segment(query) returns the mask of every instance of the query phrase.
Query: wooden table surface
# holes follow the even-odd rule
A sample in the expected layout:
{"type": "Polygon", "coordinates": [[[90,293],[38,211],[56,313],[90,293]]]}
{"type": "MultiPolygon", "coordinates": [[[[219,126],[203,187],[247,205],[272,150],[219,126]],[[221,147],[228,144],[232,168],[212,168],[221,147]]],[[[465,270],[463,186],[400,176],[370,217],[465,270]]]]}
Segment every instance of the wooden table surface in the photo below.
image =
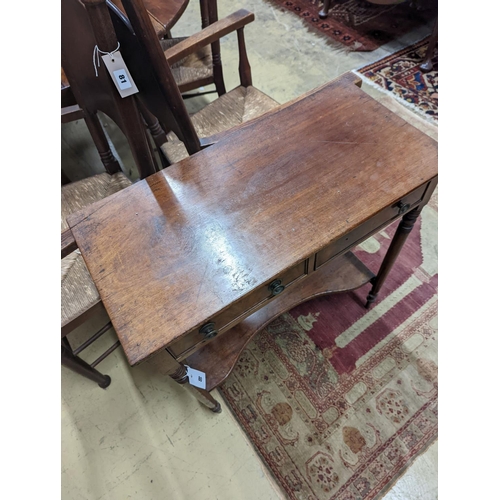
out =
{"type": "MultiPolygon", "coordinates": [[[[163,25],[167,31],[171,29],[179,19],[184,12],[190,0],[144,0],[144,4],[149,13],[161,24],[163,25]]],[[[125,14],[125,10],[120,0],[112,0],[119,9],[125,14]]]]}
{"type": "Polygon", "coordinates": [[[137,364],[192,329],[197,328],[210,318],[331,242],[341,238],[385,207],[437,175],[437,143],[379,104],[354,84],[353,74],[347,75],[236,129],[218,143],[71,216],[68,221],[131,365],[137,364]]]}

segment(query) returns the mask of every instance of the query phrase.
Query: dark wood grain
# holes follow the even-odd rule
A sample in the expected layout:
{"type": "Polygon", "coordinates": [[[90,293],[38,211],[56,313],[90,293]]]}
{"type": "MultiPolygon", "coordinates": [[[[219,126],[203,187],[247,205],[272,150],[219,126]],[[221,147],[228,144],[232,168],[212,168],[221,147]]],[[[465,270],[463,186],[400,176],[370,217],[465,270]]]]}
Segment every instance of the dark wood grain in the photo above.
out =
{"type": "Polygon", "coordinates": [[[375,101],[355,85],[350,76],[332,82],[306,96],[246,124],[229,133],[218,143],[70,217],[68,221],[130,363],[135,365],[243,299],[246,295],[333,242],[344,237],[381,211],[396,204],[398,200],[437,176],[437,143],[375,101]]]}
{"type": "MultiPolygon", "coordinates": [[[[177,22],[184,12],[190,0],[144,0],[145,6],[151,18],[164,27],[165,33],[158,33],[161,35],[165,35],[177,22]]],[[[121,10],[125,13],[121,0],[113,0],[113,3],[121,10]]]]}
{"type": "MultiPolygon", "coordinates": [[[[85,122],[104,166],[107,172],[112,175],[121,171],[121,168],[118,161],[112,152],[105,133],[99,118],[96,113],[89,113],[82,109],[85,122]]],[[[128,123],[124,127],[125,131],[131,128],[128,123]]],[[[148,172],[153,173],[153,165],[148,172]]],[[[142,169],[140,165],[138,170],[142,173],[142,169]]],[[[137,114],[136,118],[138,121],[139,117],[137,114]]]]}
{"type": "Polygon", "coordinates": [[[119,166],[117,161],[109,156],[110,148],[103,132],[97,131],[100,127],[96,114],[99,111],[103,112],[117,124],[126,136],[138,169],[142,178],[158,170],[155,159],[151,151],[145,128],[133,95],[125,98],[120,97],[108,73],[102,63],[96,77],[92,54],[96,44],[102,51],[109,52],[117,49],[118,43],[105,0],[64,0],[61,4],[61,50],[62,66],[77,103],[83,111],[87,126],[94,129],[95,134],[89,129],[103,160],[116,171],[119,166]]]}
{"type": "Polygon", "coordinates": [[[369,308],[376,299],[377,295],[389,273],[407,238],[412,230],[417,219],[420,214],[422,207],[419,206],[404,215],[398,227],[383,261],[376,278],[373,281],[373,286],[368,295],[365,307],[369,308]]]}
{"type": "MultiPolygon", "coordinates": [[[[194,154],[201,149],[201,145],[184,103],[168,62],[172,63],[205,45],[211,45],[213,68],[213,80],[220,96],[225,92],[218,42],[219,38],[231,30],[242,30],[244,25],[252,21],[254,15],[242,10],[221,21],[217,21],[216,1],[212,0],[203,0],[202,16],[206,16],[211,24],[201,32],[165,51],[155,35],[146,10],[141,0],[122,0],[127,17],[113,5],[108,5],[116,35],[120,43],[120,49],[139,91],[138,97],[157,118],[164,131],[173,131],[184,144],[189,154],[194,154]]],[[[250,67],[246,58],[244,43],[240,43],[240,56],[245,57],[240,67],[244,85],[251,82],[250,67]]],[[[238,38],[243,41],[241,34],[238,38]]],[[[207,22],[205,17],[203,23],[207,22]]]]}
{"type": "Polygon", "coordinates": [[[207,390],[211,391],[225,380],[232,370],[238,359],[241,352],[252,338],[256,334],[277,317],[291,309],[296,305],[322,295],[343,292],[358,288],[369,282],[375,276],[357,258],[350,252],[330,262],[319,271],[312,274],[287,294],[280,295],[274,300],[241,322],[225,334],[218,337],[185,359],[185,362],[191,367],[206,372],[207,390]]]}
{"type": "MultiPolygon", "coordinates": [[[[220,96],[226,93],[225,82],[224,83],[220,46],[220,40],[215,40],[211,45],[212,58],[213,64],[213,70],[214,82],[219,96],[220,96]]],[[[205,3],[207,4],[208,20],[208,24],[212,24],[218,21],[218,13],[217,0],[200,0],[200,6],[205,3]]]]}
{"type": "Polygon", "coordinates": [[[429,183],[426,183],[415,190],[398,199],[398,201],[382,210],[368,220],[351,231],[348,236],[336,240],[322,249],[316,254],[315,263],[316,270],[326,262],[356,245],[381,229],[403,214],[401,207],[405,208],[405,211],[420,204],[429,188],[429,183]]]}
{"type": "MultiPolygon", "coordinates": [[[[189,154],[193,154],[201,149],[198,137],[188,114],[183,100],[170,68],[166,62],[164,52],[155,34],[144,5],[141,1],[127,0],[121,0],[134,31],[137,35],[133,41],[130,36],[131,32],[122,18],[122,29],[119,36],[121,44],[123,41],[124,58],[127,54],[127,59],[132,75],[145,99],[145,103],[153,114],[159,117],[165,130],[173,130],[183,141],[189,154]],[[151,84],[159,86],[160,101],[153,100],[148,102],[148,89],[151,84]],[[174,121],[162,119],[154,110],[168,107],[175,117],[174,121]],[[141,80],[140,75],[146,71],[153,72],[145,79],[141,80]]],[[[120,23],[114,23],[115,29],[120,29],[120,23]]]]}

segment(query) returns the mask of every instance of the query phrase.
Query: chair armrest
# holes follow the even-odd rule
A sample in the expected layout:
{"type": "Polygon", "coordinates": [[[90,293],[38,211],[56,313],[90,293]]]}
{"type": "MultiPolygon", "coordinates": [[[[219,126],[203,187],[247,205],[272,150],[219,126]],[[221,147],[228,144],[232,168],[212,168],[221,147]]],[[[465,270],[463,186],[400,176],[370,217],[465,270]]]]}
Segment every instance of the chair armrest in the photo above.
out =
{"type": "Polygon", "coordinates": [[[164,52],[170,66],[177,62],[200,48],[210,44],[218,40],[224,36],[243,27],[253,21],[255,18],[254,14],[244,9],[241,9],[236,12],[208,26],[198,33],[178,43],[164,52]]]}
{"type": "Polygon", "coordinates": [[[61,258],[65,257],[78,248],[76,242],[70,229],[69,229],[61,233],[61,258]]]}

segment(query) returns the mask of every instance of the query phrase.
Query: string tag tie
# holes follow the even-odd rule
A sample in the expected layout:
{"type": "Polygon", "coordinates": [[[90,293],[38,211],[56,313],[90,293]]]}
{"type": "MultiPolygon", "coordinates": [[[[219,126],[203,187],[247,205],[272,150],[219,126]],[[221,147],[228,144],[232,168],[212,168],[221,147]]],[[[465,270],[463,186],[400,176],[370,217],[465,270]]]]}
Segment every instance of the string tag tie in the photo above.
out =
{"type": "Polygon", "coordinates": [[[95,76],[98,77],[98,68],[100,68],[100,61],[99,54],[103,55],[107,55],[110,56],[112,61],[114,62],[114,60],[113,55],[120,50],[120,44],[119,40],[118,43],[117,48],[110,52],[103,51],[99,49],[97,45],[95,45],[93,53],[93,61],[95,72],[95,76]]]}

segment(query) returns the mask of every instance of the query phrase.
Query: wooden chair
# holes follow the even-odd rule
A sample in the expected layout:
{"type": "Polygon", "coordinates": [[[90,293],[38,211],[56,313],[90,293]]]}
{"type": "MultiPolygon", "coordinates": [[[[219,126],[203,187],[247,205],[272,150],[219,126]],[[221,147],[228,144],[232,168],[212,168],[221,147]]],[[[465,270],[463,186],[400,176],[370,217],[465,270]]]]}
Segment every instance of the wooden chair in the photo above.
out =
{"type": "MultiPolygon", "coordinates": [[[[101,124],[97,116],[93,113],[85,113],[82,107],[78,103],[63,68],[61,68],[61,123],[67,123],[81,119],[85,121],[90,134],[106,171],[111,175],[120,171],[121,169],[118,161],[113,154],[101,124]]],[[[65,184],[70,181],[62,170],[62,183],[65,184]]],[[[72,87],[77,88],[77,83],[72,87]]]]}
{"type": "MultiPolygon", "coordinates": [[[[66,123],[79,119],[84,119],[105,169],[108,173],[113,174],[120,170],[119,164],[112,152],[103,129],[91,103],[87,102],[89,90],[86,85],[91,76],[88,72],[80,72],[75,66],[79,66],[76,60],[81,54],[74,50],[74,45],[70,44],[68,55],[68,39],[64,36],[71,30],[67,30],[63,35],[63,57],[69,65],[70,79],[61,67],[61,122],[66,123]],[[74,88],[79,98],[75,99],[74,88]]],[[[178,61],[172,66],[172,72],[181,92],[185,93],[206,85],[215,84],[216,91],[201,92],[201,94],[216,92],[221,96],[226,92],[223,77],[220,53],[220,45],[217,40],[209,47],[203,47],[178,61]]],[[[166,50],[185,40],[187,37],[171,38],[166,26],[158,20],[174,14],[170,12],[161,13],[172,8],[169,3],[149,0],[148,7],[154,9],[155,16],[148,9],[148,17],[162,46],[166,50]]],[[[159,125],[158,121],[146,108],[140,108],[145,124],[149,130],[158,150],[166,140],[165,134],[159,125]]],[[[217,20],[217,0],[199,0],[203,27],[217,20]]],[[[69,12],[68,6],[62,1],[63,10],[62,23],[69,27],[74,26],[75,18],[69,12]]],[[[120,0],[113,2],[107,0],[108,7],[122,14],[124,10],[120,0]]],[[[185,94],[185,98],[201,95],[198,93],[185,94]]]]}
{"type": "MultiPolygon", "coordinates": [[[[165,50],[155,35],[143,3],[139,0],[121,0],[128,17],[126,17],[114,8],[110,10],[113,25],[121,47],[121,52],[140,91],[138,97],[152,114],[156,116],[164,130],[168,131],[167,141],[161,148],[170,163],[174,163],[214,142],[219,135],[232,128],[275,108],[279,103],[252,86],[251,70],[246,51],[243,27],[254,20],[254,15],[243,9],[221,20],[214,22],[197,34],[165,50]],[[224,36],[235,31],[237,32],[240,59],[239,64],[240,86],[223,95],[189,118],[171,68],[179,61],[205,47],[217,42],[224,36]]],[[[94,28],[103,24],[108,13],[99,2],[93,2],[94,28]]],[[[88,0],[83,0],[84,4],[89,5],[88,0]]]]}
{"type": "MultiPolygon", "coordinates": [[[[173,64],[171,68],[174,78],[178,85],[180,92],[184,94],[184,99],[201,94],[201,92],[193,94],[185,94],[187,92],[207,85],[214,84],[217,94],[220,96],[226,93],[225,82],[224,83],[222,64],[219,40],[215,40],[209,47],[205,46],[199,48],[173,64]]],[[[217,0],[200,0],[201,28],[204,29],[218,20],[218,15],[217,0]]],[[[171,38],[167,37],[160,40],[161,47],[165,51],[186,40],[188,37],[171,38]]],[[[203,92],[204,93],[210,93],[213,91],[203,92]]]]}
{"type": "MultiPolygon", "coordinates": [[[[159,39],[167,38],[171,38],[170,30],[178,21],[184,12],[190,0],[146,0],[146,6],[150,20],[159,39]]],[[[114,3],[123,13],[124,11],[121,0],[114,0],[114,3]]]]}
{"type": "MultiPolygon", "coordinates": [[[[208,47],[201,47],[196,51],[177,61],[172,66],[172,72],[181,92],[184,93],[213,83],[219,96],[226,92],[223,76],[220,48],[220,44],[217,39],[208,47]]],[[[172,38],[169,30],[158,20],[174,15],[170,11],[175,7],[170,4],[183,1],[187,5],[187,0],[178,0],[174,2],[162,0],[146,0],[144,4],[155,33],[163,49],[166,50],[187,39],[187,36],[172,38]]],[[[200,0],[201,28],[205,28],[218,20],[217,0],[200,0]]],[[[108,7],[125,15],[125,10],[121,0],[107,1],[108,7]]],[[[199,93],[184,95],[185,99],[199,94],[199,93]]],[[[211,93],[211,90],[203,93],[211,93]]]]}
{"type": "MultiPolygon", "coordinates": [[[[144,177],[159,170],[143,123],[141,113],[137,101],[134,97],[121,98],[105,69],[102,65],[96,76],[92,55],[96,45],[108,53],[116,49],[117,41],[113,34],[104,34],[99,41],[95,39],[84,6],[76,0],[62,0],[61,5],[61,62],[72,92],[103,161],[107,171],[112,174],[118,171],[119,165],[111,154],[108,143],[97,115],[98,111],[104,113],[116,123],[128,140],[136,164],[144,177]],[[110,156],[106,156],[108,150],[110,156]]],[[[151,127],[154,128],[153,118],[150,114],[151,127]]]]}
{"type": "Polygon", "coordinates": [[[78,355],[111,327],[110,322],[79,347],[72,348],[67,335],[87,320],[100,306],[100,298],[79,252],[68,238],[66,218],[73,212],[129,186],[132,182],[122,173],[118,163],[111,154],[106,158],[106,150],[109,146],[97,116],[97,111],[102,111],[118,125],[127,137],[141,177],[145,177],[158,170],[142,118],[145,114],[158,121],[144,109],[140,110],[140,104],[134,96],[120,98],[104,67],[95,77],[92,54],[96,42],[105,50],[110,51],[116,48],[117,41],[112,31],[96,41],[84,7],[78,0],[63,0],[62,5],[62,62],[69,81],[71,92],[66,91],[64,104],[71,106],[73,100],[82,106],[74,112],[81,113],[101,154],[107,172],[62,186],[61,198],[62,268],[61,291],[61,358],[62,364],[105,387],[110,384],[110,378],[97,371],[95,366],[120,345],[117,343],[92,363],[86,363],[78,355]]]}
{"type": "Polygon", "coordinates": [[[99,363],[120,345],[119,341],[90,364],[81,359],[78,355],[111,328],[110,321],[94,335],[78,347],[73,348],[67,337],[71,332],[86,321],[94,313],[99,309],[101,301],[97,290],[80,253],[74,246],[66,244],[68,227],[66,218],[72,213],[131,185],[130,181],[121,171],[112,175],[108,173],[99,174],[79,181],[62,186],[61,195],[61,223],[62,245],[61,278],[61,362],[65,366],[97,383],[102,388],[107,387],[111,381],[110,377],[99,372],[95,367],[99,363]]]}

